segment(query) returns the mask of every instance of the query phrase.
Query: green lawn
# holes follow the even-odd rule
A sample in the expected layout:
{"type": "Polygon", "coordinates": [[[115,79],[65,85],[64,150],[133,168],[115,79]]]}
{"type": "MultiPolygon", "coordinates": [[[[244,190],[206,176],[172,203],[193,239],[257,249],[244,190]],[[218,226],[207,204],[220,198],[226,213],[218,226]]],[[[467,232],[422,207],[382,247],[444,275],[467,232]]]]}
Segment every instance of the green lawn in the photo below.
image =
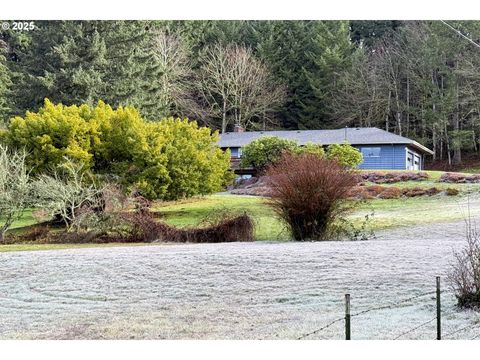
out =
{"type": "MultiPolygon", "coordinates": [[[[348,216],[354,224],[359,225],[363,222],[365,216],[373,211],[374,215],[370,223],[371,229],[378,230],[394,227],[461,220],[467,216],[469,206],[471,216],[480,216],[480,200],[472,200],[468,206],[468,196],[446,196],[440,193],[439,195],[410,198],[388,199],[378,199],[361,202],[355,212],[348,216]]],[[[198,198],[187,203],[167,205],[156,209],[158,213],[162,215],[163,220],[172,225],[179,226],[197,226],[201,220],[213,211],[225,208],[237,211],[246,211],[256,220],[256,240],[285,240],[290,238],[273,212],[265,203],[265,199],[260,197],[233,195],[214,195],[203,198],[198,198]]]]}
{"type": "Polygon", "coordinates": [[[232,210],[239,213],[244,211],[251,215],[255,222],[257,240],[279,240],[288,239],[288,235],[281,223],[276,218],[274,213],[265,203],[266,199],[260,197],[232,195],[213,195],[204,197],[192,199],[178,203],[174,203],[155,207],[154,210],[164,221],[171,225],[180,227],[191,226],[196,226],[200,224],[202,220],[215,213],[223,209],[232,210]]]}
{"type": "Polygon", "coordinates": [[[379,230],[394,227],[417,225],[463,220],[467,217],[469,212],[471,216],[480,217],[480,202],[478,195],[458,196],[447,196],[439,195],[418,197],[414,198],[385,199],[377,199],[371,200],[360,205],[356,212],[349,217],[356,223],[360,223],[364,216],[373,210],[374,214],[372,224],[373,229],[379,230]]]}
{"type": "Polygon", "coordinates": [[[22,216],[19,220],[15,221],[11,228],[12,229],[27,227],[33,225],[37,223],[37,220],[32,216],[33,211],[32,209],[29,209],[25,210],[22,216]]]}

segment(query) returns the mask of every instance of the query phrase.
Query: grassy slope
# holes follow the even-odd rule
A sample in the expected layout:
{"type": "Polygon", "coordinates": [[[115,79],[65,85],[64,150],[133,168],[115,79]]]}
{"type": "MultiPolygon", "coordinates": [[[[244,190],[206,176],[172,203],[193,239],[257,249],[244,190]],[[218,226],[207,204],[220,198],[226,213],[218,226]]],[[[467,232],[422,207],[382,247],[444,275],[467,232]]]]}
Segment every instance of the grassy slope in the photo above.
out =
{"type": "MultiPolygon", "coordinates": [[[[357,224],[361,223],[365,215],[374,210],[374,217],[371,225],[375,230],[393,227],[460,220],[465,219],[468,207],[472,216],[480,216],[480,198],[477,198],[480,188],[480,184],[440,184],[435,182],[443,172],[437,171],[432,171],[430,180],[417,182],[413,181],[391,184],[391,186],[408,187],[418,186],[425,187],[454,187],[462,190],[463,196],[451,197],[440,195],[429,197],[390,199],[386,200],[378,199],[361,203],[356,212],[351,215],[351,219],[357,224]],[[472,199],[470,205],[468,205],[468,198],[472,199]]],[[[204,197],[194,198],[182,201],[159,204],[154,209],[161,219],[172,225],[181,227],[190,226],[198,226],[202,220],[223,209],[233,210],[238,212],[247,211],[256,221],[256,240],[287,240],[289,237],[280,221],[276,218],[274,213],[265,203],[266,199],[260,197],[231,195],[214,195],[204,197]]],[[[101,246],[117,246],[121,244],[105,244],[57,245],[19,244],[1,246],[0,251],[6,251],[71,248],[101,246]]],[[[31,225],[35,222],[31,211],[27,211],[22,219],[16,223],[14,227],[19,228],[31,225]]]]}
{"type": "Polygon", "coordinates": [[[33,210],[29,209],[25,211],[24,212],[22,216],[19,220],[15,221],[11,228],[12,229],[27,227],[33,225],[37,223],[37,220],[33,217],[32,212],[33,214],[33,210]]]}
{"type": "Polygon", "coordinates": [[[213,195],[205,197],[190,199],[191,200],[178,203],[173,203],[162,206],[158,206],[154,210],[163,220],[171,225],[182,227],[199,225],[203,219],[223,209],[233,210],[239,213],[245,211],[253,217],[256,223],[256,236],[257,240],[268,240],[289,239],[281,224],[275,217],[274,213],[265,203],[266,199],[259,197],[231,195],[213,195]]]}

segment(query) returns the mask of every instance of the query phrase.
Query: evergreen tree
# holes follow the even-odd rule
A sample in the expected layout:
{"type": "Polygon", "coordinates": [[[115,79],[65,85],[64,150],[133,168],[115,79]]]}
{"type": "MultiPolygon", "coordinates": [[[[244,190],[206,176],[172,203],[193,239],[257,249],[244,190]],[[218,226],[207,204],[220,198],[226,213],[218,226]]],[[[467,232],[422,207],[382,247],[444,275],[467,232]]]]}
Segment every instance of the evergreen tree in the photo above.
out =
{"type": "Polygon", "coordinates": [[[10,112],[10,104],[9,98],[10,88],[12,83],[10,77],[9,69],[7,68],[6,61],[4,54],[6,51],[6,45],[0,39],[0,127],[4,124],[10,112]]]}
{"type": "Polygon", "coordinates": [[[37,30],[33,31],[31,44],[21,55],[21,60],[17,62],[17,69],[19,73],[19,81],[14,85],[14,90],[17,108],[25,110],[35,110],[42,105],[44,98],[48,98],[55,102],[61,102],[65,104],[93,103],[100,99],[105,93],[106,86],[104,75],[108,65],[106,58],[106,48],[105,43],[97,29],[96,23],[88,21],[42,21],[37,24],[37,30]]]}
{"type": "Polygon", "coordinates": [[[390,36],[402,26],[402,21],[396,20],[354,20],[350,21],[351,37],[354,42],[358,44],[361,44],[367,47],[374,47],[378,41],[386,36],[390,36]]]}
{"type": "Polygon", "coordinates": [[[126,106],[133,105],[142,111],[143,93],[143,88],[144,84],[149,82],[150,75],[147,68],[146,59],[141,51],[147,46],[150,32],[154,24],[150,21],[98,21],[98,30],[104,40],[106,48],[106,58],[108,65],[104,78],[106,83],[105,93],[103,97],[107,103],[117,106],[126,106]]]}
{"type": "Polygon", "coordinates": [[[316,129],[332,126],[339,126],[336,124],[331,124],[331,111],[332,95],[337,85],[338,78],[342,71],[347,67],[351,57],[352,47],[349,37],[349,27],[347,21],[321,21],[315,23],[315,33],[312,44],[312,50],[307,53],[311,66],[302,68],[309,88],[308,96],[301,100],[301,111],[299,114],[299,128],[316,129]]]}
{"type": "Polygon", "coordinates": [[[256,49],[258,56],[266,62],[276,78],[287,86],[287,100],[279,112],[279,117],[281,121],[281,126],[285,128],[298,128],[298,120],[303,109],[302,100],[311,95],[311,90],[304,68],[310,69],[313,65],[311,59],[308,55],[313,49],[313,39],[315,35],[315,22],[311,21],[267,21],[265,22],[251,22],[253,36],[256,40],[256,49]]]}

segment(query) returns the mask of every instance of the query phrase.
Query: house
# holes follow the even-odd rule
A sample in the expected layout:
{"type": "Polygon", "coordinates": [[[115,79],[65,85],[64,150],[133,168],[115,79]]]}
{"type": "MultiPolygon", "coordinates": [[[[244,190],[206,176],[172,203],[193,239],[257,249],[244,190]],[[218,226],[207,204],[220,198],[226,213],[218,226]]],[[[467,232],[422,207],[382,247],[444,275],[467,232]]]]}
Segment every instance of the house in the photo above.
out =
{"type": "Polygon", "coordinates": [[[368,128],[346,128],[330,130],[294,130],[272,131],[258,131],[246,132],[237,127],[234,132],[228,132],[221,134],[218,145],[224,150],[231,149],[232,165],[238,175],[247,175],[252,173],[252,169],[240,169],[238,165],[242,154],[242,147],[259,138],[266,136],[275,136],[296,141],[300,146],[310,142],[327,146],[331,144],[340,144],[346,142],[357,148],[363,154],[363,162],[359,165],[359,169],[406,170],[419,170],[423,169],[425,157],[429,155],[433,155],[433,151],[411,139],[397,135],[375,127],[368,128]]]}

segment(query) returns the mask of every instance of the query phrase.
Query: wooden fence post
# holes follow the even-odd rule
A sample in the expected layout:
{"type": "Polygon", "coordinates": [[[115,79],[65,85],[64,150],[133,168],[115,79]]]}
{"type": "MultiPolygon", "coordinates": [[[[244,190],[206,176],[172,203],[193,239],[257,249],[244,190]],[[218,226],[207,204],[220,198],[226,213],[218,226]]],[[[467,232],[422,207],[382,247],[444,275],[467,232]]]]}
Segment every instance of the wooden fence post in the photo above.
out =
{"type": "Polygon", "coordinates": [[[351,325],[350,318],[351,320],[350,309],[350,294],[345,294],[345,334],[346,340],[351,340],[351,325]]]}
{"type": "Polygon", "coordinates": [[[441,305],[440,292],[441,294],[440,285],[440,276],[436,276],[436,299],[437,319],[437,340],[441,340],[441,305]]]}

